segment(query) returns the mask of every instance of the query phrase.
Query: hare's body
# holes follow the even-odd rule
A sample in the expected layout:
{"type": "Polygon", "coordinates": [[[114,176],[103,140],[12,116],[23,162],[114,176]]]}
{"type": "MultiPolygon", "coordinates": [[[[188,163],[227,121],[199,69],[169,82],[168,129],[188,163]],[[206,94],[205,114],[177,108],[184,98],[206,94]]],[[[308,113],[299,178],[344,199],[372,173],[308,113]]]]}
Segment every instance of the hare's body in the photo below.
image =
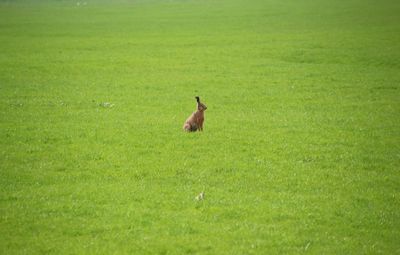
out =
{"type": "Polygon", "coordinates": [[[184,128],[187,131],[193,132],[199,130],[200,132],[203,128],[204,117],[204,113],[202,112],[196,111],[185,121],[184,128]]]}
{"type": "Polygon", "coordinates": [[[197,111],[192,114],[185,122],[183,126],[183,129],[186,131],[190,132],[194,132],[198,130],[201,131],[203,131],[204,116],[204,111],[208,108],[203,104],[201,103],[199,97],[196,97],[197,103],[197,111]]]}

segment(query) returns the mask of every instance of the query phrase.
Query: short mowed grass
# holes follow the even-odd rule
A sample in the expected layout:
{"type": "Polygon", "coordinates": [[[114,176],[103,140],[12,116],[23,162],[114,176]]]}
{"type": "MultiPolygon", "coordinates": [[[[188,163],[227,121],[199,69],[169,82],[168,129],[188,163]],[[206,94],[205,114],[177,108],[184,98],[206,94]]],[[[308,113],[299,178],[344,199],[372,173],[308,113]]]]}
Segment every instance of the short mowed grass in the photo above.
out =
{"type": "Polygon", "coordinates": [[[88,1],[0,1],[0,254],[366,254],[400,254],[400,1],[340,0],[180,0],[88,1]],[[195,110],[197,94],[207,106],[204,132],[186,133],[182,131],[183,121],[195,110]],[[206,198],[200,202],[194,199],[202,190],[206,198]]]}

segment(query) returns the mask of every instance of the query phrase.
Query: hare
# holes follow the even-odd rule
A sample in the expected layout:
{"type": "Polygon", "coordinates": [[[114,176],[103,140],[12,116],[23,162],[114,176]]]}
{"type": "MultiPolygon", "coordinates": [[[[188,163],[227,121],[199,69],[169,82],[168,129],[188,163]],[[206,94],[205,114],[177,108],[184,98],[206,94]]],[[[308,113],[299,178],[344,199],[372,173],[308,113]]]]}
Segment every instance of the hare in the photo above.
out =
{"type": "Polygon", "coordinates": [[[182,129],[188,132],[194,132],[198,130],[201,131],[203,131],[204,114],[204,111],[208,108],[204,104],[200,102],[200,98],[197,96],[196,95],[197,105],[197,111],[192,114],[185,122],[182,129]]]}

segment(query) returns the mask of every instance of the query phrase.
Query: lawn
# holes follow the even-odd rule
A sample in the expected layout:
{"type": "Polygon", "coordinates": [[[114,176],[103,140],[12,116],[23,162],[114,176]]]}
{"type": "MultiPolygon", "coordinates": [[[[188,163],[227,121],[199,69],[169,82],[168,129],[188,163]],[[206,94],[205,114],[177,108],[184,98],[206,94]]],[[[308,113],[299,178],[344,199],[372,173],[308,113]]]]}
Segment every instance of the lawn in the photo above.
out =
{"type": "Polygon", "coordinates": [[[400,2],[396,0],[373,1],[369,0],[209,0],[65,1],[1,0],[0,5],[0,254],[351,254],[400,254],[400,2]],[[208,107],[203,132],[187,133],[182,131],[183,122],[195,110],[197,94],[208,107]],[[194,199],[202,190],[206,198],[200,202],[194,199]]]}

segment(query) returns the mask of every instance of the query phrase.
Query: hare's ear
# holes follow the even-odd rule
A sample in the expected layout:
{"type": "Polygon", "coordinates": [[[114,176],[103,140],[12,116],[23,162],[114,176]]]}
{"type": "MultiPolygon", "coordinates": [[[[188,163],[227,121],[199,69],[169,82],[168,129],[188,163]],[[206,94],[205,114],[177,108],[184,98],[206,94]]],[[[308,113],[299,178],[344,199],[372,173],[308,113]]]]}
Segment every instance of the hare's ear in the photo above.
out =
{"type": "Polygon", "coordinates": [[[195,97],[197,102],[200,103],[200,100],[199,96],[197,96],[195,97]]]}

